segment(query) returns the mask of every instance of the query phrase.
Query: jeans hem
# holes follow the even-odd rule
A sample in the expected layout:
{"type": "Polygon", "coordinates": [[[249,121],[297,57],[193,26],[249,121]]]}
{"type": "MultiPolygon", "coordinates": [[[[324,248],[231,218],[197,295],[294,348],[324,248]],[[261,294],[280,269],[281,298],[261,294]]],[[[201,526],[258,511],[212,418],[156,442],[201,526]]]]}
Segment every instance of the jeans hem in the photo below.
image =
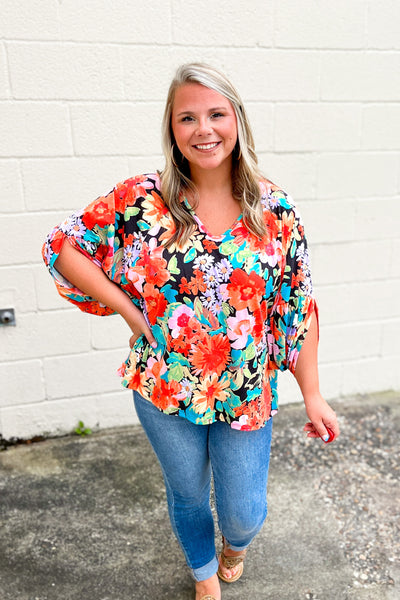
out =
{"type": "Polygon", "coordinates": [[[191,569],[193,578],[197,581],[202,581],[211,577],[217,572],[219,563],[216,555],[212,560],[205,565],[199,568],[191,569]]]}
{"type": "Polygon", "coordinates": [[[241,552],[245,550],[249,547],[249,544],[248,544],[244,546],[235,546],[228,543],[226,543],[226,547],[235,552],[241,552]]]}

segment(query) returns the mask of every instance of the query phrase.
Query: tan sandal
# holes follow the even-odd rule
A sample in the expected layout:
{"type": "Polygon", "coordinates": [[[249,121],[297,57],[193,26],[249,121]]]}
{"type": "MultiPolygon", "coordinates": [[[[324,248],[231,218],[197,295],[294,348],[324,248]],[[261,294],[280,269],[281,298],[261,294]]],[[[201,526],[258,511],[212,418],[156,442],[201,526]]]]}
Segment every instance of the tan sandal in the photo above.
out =
{"type": "MultiPolygon", "coordinates": [[[[233,569],[234,567],[238,567],[237,573],[230,578],[226,578],[219,565],[217,573],[220,579],[228,583],[232,583],[238,580],[242,576],[243,572],[243,562],[246,555],[246,549],[241,555],[237,556],[226,556],[224,552],[224,546],[219,557],[223,565],[227,569],[233,569]]],[[[225,541],[223,537],[223,546],[225,545],[225,541]]]]}
{"type": "Polygon", "coordinates": [[[216,600],[216,598],[214,596],[210,595],[206,595],[204,596],[199,600],[216,600]]]}

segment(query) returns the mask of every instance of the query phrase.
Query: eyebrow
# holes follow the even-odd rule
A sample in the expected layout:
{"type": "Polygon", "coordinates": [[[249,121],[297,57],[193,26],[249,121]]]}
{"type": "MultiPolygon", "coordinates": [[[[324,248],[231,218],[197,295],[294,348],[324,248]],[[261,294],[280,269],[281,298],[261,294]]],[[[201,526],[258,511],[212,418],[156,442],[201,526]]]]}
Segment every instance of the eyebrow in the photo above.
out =
{"type": "MultiPolygon", "coordinates": [[[[228,110],[226,106],[222,106],[220,107],[214,107],[209,109],[210,114],[212,112],[224,110],[228,110]]],[[[177,114],[177,117],[190,114],[190,115],[195,114],[194,111],[187,110],[189,111],[184,111],[177,114]]]]}

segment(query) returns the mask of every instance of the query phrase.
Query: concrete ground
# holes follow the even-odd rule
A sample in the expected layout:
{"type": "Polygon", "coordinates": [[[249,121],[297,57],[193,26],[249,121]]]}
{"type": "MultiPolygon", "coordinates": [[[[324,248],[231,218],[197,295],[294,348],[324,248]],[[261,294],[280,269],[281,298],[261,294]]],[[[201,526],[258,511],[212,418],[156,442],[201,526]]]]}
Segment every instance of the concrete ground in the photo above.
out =
{"type": "MultiPolygon", "coordinates": [[[[193,584],[179,548],[170,531],[160,470],[140,426],[102,431],[85,438],[67,437],[12,447],[0,453],[0,600],[190,600],[194,599],[193,584]]],[[[272,600],[394,600],[400,598],[399,473],[399,447],[400,417],[399,394],[386,394],[350,398],[332,404],[340,417],[342,435],[335,443],[328,445],[305,438],[301,428],[306,420],[304,410],[300,405],[284,405],[275,419],[269,490],[269,518],[249,551],[242,579],[234,584],[222,584],[223,600],[244,598],[272,600]]]]}

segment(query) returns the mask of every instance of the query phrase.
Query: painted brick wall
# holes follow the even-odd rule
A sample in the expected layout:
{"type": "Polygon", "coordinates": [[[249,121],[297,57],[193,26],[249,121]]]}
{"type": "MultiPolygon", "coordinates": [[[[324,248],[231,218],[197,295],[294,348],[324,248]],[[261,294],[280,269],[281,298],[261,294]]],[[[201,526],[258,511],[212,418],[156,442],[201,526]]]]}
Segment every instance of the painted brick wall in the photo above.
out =
{"type": "MultiPolygon", "coordinates": [[[[120,388],[116,370],[126,356],[129,332],[118,317],[101,318],[84,315],[60,299],[40,259],[41,243],[51,227],[73,210],[84,205],[130,175],[161,168],[160,121],[168,85],[177,64],[193,60],[207,61],[224,70],[236,82],[250,113],[261,165],[266,175],[287,189],[300,205],[311,244],[314,278],[320,308],[321,328],[320,356],[322,388],[327,398],[400,387],[399,350],[396,342],[400,336],[400,207],[400,39],[398,33],[400,6],[399,0],[259,0],[243,4],[240,0],[162,0],[146,2],[109,0],[2,0],[0,10],[0,308],[15,308],[17,327],[0,327],[0,431],[5,438],[70,431],[81,418],[87,425],[103,427],[135,422],[130,393],[120,388]]],[[[294,380],[284,374],[281,385],[282,401],[300,400],[294,380]]]]}

